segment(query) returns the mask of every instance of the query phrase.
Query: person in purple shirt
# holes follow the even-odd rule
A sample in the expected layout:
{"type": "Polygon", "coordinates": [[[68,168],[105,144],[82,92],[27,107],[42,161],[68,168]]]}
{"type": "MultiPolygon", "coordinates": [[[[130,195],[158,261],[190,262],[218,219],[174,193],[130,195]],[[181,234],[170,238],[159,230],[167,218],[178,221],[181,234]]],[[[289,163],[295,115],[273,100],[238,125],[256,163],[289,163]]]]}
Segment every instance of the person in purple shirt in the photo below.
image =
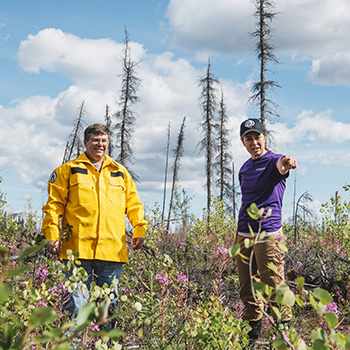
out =
{"type": "MultiPolygon", "coordinates": [[[[249,333],[251,350],[253,347],[261,332],[263,301],[252,294],[252,280],[250,274],[250,264],[252,264],[252,273],[255,278],[275,289],[277,285],[284,281],[284,252],[279,246],[279,241],[284,240],[281,217],[283,196],[290,169],[295,169],[297,165],[294,158],[274,153],[266,148],[266,131],[260,120],[252,118],[241,123],[240,132],[241,141],[251,157],[243,164],[239,172],[239,179],[242,196],[242,203],[239,214],[238,223],[237,241],[240,245],[240,252],[249,259],[254,248],[253,261],[248,263],[238,255],[237,260],[238,275],[240,284],[240,297],[244,304],[243,320],[248,320],[252,328],[249,333]],[[247,210],[253,202],[259,208],[264,207],[264,216],[270,208],[272,214],[261,222],[250,217],[247,210]],[[251,233],[249,227],[253,230],[255,237],[259,232],[266,231],[266,236],[251,248],[246,248],[244,243],[245,239],[255,239],[251,233]],[[269,267],[270,262],[277,267],[278,275],[269,267]]],[[[282,315],[282,322],[288,322],[292,317],[291,310],[286,310],[282,315]]]]}

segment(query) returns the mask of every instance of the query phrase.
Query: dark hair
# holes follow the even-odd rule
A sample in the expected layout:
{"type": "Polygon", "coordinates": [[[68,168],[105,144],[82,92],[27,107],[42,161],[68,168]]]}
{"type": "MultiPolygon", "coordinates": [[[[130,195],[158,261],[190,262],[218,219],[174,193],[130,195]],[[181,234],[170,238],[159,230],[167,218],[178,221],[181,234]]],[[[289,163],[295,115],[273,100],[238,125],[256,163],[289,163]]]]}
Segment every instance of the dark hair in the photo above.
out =
{"type": "Polygon", "coordinates": [[[104,125],[99,123],[95,123],[87,127],[84,132],[84,140],[88,141],[89,140],[91,135],[99,135],[104,134],[108,135],[109,138],[110,134],[110,130],[104,125]]]}

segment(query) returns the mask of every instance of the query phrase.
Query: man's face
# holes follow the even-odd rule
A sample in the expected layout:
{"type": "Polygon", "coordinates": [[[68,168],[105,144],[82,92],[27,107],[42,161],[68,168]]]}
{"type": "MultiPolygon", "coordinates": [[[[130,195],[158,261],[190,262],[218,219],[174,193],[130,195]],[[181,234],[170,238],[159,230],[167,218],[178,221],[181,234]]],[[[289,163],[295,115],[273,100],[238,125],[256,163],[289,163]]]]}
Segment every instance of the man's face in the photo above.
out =
{"type": "Polygon", "coordinates": [[[109,139],[107,134],[98,134],[100,135],[91,134],[89,138],[89,140],[84,140],[84,144],[86,149],[86,152],[90,159],[96,162],[100,161],[104,156],[107,150],[108,144],[109,139]]]}

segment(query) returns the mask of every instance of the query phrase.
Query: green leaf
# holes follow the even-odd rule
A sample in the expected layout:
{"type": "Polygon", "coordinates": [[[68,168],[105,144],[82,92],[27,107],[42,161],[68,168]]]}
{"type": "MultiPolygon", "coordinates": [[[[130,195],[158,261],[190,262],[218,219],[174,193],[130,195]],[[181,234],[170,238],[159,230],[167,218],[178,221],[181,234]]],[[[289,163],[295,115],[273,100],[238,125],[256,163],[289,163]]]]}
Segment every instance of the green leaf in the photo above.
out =
{"type": "Polygon", "coordinates": [[[94,318],[98,316],[98,311],[96,305],[93,303],[86,303],[79,311],[77,317],[77,328],[76,328],[74,333],[78,333],[92,322],[94,318]]]}
{"type": "Polygon", "coordinates": [[[311,304],[316,311],[317,309],[317,303],[315,299],[312,294],[310,294],[309,299],[311,304]]]}
{"type": "Polygon", "coordinates": [[[257,292],[261,292],[262,294],[265,293],[266,288],[266,284],[262,282],[255,282],[253,283],[254,289],[254,290],[257,294],[257,292]]]}
{"type": "Polygon", "coordinates": [[[57,317],[57,313],[53,308],[49,307],[45,308],[39,308],[35,309],[31,316],[30,321],[31,325],[35,326],[41,324],[41,325],[49,323],[55,321],[57,317]]]}
{"type": "Polygon", "coordinates": [[[55,347],[56,350],[67,350],[71,349],[71,342],[64,342],[66,343],[62,343],[55,347]]]}
{"type": "Polygon", "coordinates": [[[302,290],[302,289],[304,285],[305,280],[304,277],[299,277],[297,280],[297,288],[298,290],[302,290]]]}
{"type": "Polygon", "coordinates": [[[229,248],[229,253],[231,258],[235,258],[239,252],[240,250],[240,244],[235,244],[234,246],[229,248]]]}
{"type": "Polygon", "coordinates": [[[346,345],[346,340],[345,335],[341,334],[343,333],[337,332],[336,337],[338,342],[344,346],[346,345]]]}
{"type": "Polygon", "coordinates": [[[318,340],[323,341],[321,342],[325,343],[327,339],[326,331],[325,330],[321,328],[317,328],[317,329],[312,330],[311,334],[311,338],[315,343],[318,340]]]}
{"type": "Polygon", "coordinates": [[[276,316],[278,320],[280,320],[282,315],[281,314],[280,310],[276,306],[272,306],[272,309],[276,316]]]}
{"type": "Polygon", "coordinates": [[[338,320],[336,316],[333,312],[332,312],[325,314],[325,317],[327,324],[330,328],[335,328],[338,324],[338,320]]]}
{"type": "Polygon", "coordinates": [[[244,241],[244,245],[246,249],[247,249],[251,248],[254,244],[253,240],[249,239],[250,238],[245,238],[244,241]]]}
{"type": "Polygon", "coordinates": [[[36,253],[39,251],[46,245],[47,241],[45,239],[43,242],[38,245],[33,246],[26,249],[22,252],[18,259],[19,262],[26,258],[27,257],[36,253]]]}
{"type": "Polygon", "coordinates": [[[270,208],[269,208],[264,218],[265,219],[270,217],[272,213],[272,209],[270,208]]]}
{"type": "Polygon", "coordinates": [[[4,338],[4,344],[6,349],[10,349],[11,347],[11,345],[14,339],[15,331],[14,326],[11,324],[6,324],[4,328],[4,332],[3,336],[4,338]]]}
{"type": "Polygon", "coordinates": [[[325,305],[320,302],[321,303],[318,303],[316,311],[318,315],[323,315],[325,311],[326,307],[326,305],[325,305]]]}
{"type": "Polygon", "coordinates": [[[2,302],[6,301],[9,295],[9,289],[8,285],[4,284],[5,283],[0,283],[0,302],[2,302]]]}
{"type": "Polygon", "coordinates": [[[318,339],[314,342],[313,347],[313,349],[316,350],[330,350],[330,349],[323,340],[319,339],[318,339]]]}
{"type": "Polygon", "coordinates": [[[346,334],[348,335],[345,335],[346,345],[346,349],[350,349],[350,334],[346,334]]]}
{"type": "Polygon", "coordinates": [[[332,295],[331,297],[330,293],[323,289],[319,288],[318,288],[313,291],[313,295],[320,300],[321,303],[325,305],[329,305],[333,300],[332,295]]]}
{"type": "Polygon", "coordinates": [[[297,295],[295,295],[296,303],[297,301],[298,306],[302,307],[304,305],[304,301],[297,295]]]}
{"type": "Polygon", "coordinates": [[[25,266],[21,266],[12,270],[6,275],[5,279],[8,279],[12,277],[17,276],[31,269],[33,267],[30,265],[23,265],[25,266]]]}
{"type": "Polygon", "coordinates": [[[252,203],[250,207],[247,210],[248,213],[250,217],[256,220],[260,219],[263,215],[264,211],[264,208],[260,208],[259,210],[255,203],[252,203]]]}
{"type": "Polygon", "coordinates": [[[290,290],[289,290],[285,292],[283,300],[285,305],[292,307],[294,306],[295,302],[295,297],[294,293],[290,290]]]}
{"type": "Polygon", "coordinates": [[[288,346],[286,345],[284,340],[282,339],[278,339],[274,341],[273,344],[274,347],[280,350],[288,349],[288,346]]]}
{"type": "Polygon", "coordinates": [[[268,266],[269,270],[270,269],[277,274],[278,274],[278,272],[277,268],[275,264],[271,262],[269,262],[267,266],[268,266]]]}
{"type": "Polygon", "coordinates": [[[259,237],[259,241],[262,241],[266,236],[266,231],[262,231],[259,237]]]}

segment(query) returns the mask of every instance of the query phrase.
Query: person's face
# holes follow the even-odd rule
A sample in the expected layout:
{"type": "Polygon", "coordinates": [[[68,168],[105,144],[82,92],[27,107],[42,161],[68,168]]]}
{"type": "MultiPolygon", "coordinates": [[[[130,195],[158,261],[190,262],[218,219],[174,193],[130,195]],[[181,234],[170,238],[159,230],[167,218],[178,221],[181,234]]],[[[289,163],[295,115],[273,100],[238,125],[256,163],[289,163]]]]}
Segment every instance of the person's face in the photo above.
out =
{"type": "Polygon", "coordinates": [[[243,144],[252,157],[252,159],[256,159],[260,157],[264,154],[266,153],[265,142],[265,138],[264,134],[255,132],[250,132],[243,136],[242,141],[243,144]]]}
{"type": "Polygon", "coordinates": [[[109,139],[107,134],[98,134],[100,135],[91,134],[89,138],[89,140],[84,140],[84,144],[86,149],[86,152],[91,159],[95,162],[97,162],[101,160],[104,156],[107,150],[108,145],[108,141],[109,139]]]}

